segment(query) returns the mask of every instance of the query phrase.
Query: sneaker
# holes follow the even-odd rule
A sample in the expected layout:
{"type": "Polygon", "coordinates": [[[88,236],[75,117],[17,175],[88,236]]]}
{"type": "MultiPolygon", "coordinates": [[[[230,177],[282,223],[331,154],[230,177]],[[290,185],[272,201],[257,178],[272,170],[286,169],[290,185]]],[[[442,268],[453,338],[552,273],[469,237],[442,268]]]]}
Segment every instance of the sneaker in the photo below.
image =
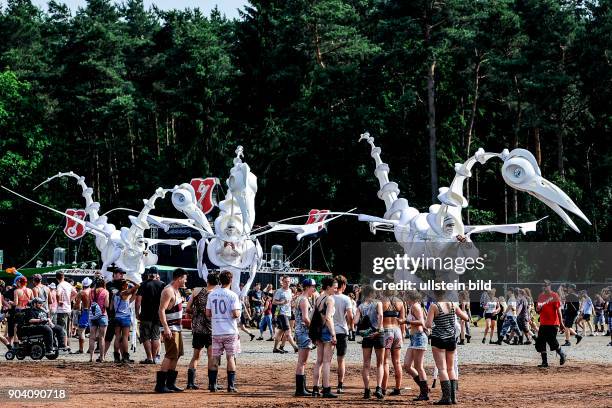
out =
{"type": "Polygon", "coordinates": [[[284,354],[288,353],[287,352],[281,349],[280,349],[276,348],[278,349],[273,349],[273,353],[284,354]]]}
{"type": "Polygon", "coordinates": [[[482,340],[482,344],[485,344],[486,340],[486,338],[483,338],[482,340]]]}
{"type": "Polygon", "coordinates": [[[592,333],[587,336],[592,337],[595,335],[592,333]]]}
{"type": "Polygon", "coordinates": [[[391,396],[394,396],[401,395],[401,390],[397,388],[394,388],[392,392],[388,394],[391,396]]]}
{"type": "Polygon", "coordinates": [[[364,390],[363,399],[370,399],[371,397],[371,393],[370,389],[366,389],[364,390]]]}
{"type": "Polygon", "coordinates": [[[577,334],[576,337],[576,345],[580,343],[582,341],[583,337],[583,336],[577,334]]]}
{"type": "Polygon", "coordinates": [[[529,340],[528,340],[524,342],[523,345],[530,345],[533,343],[529,340]]]}
{"type": "Polygon", "coordinates": [[[566,347],[571,346],[571,343],[570,342],[566,340],[564,344],[561,345],[566,347]]]}
{"type": "Polygon", "coordinates": [[[609,342],[607,346],[612,346],[612,341],[610,342],[609,342]]]}
{"type": "Polygon", "coordinates": [[[260,341],[264,340],[264,338],[260,336],[260,338],[259,336],[256,340],[260,341]]]}
{"type": "Polygon", "coordinates": [[[344,389],[342,385],[338,386],[336,392],[337,390],[337,394],[344,394],[344,389]]]}
{"type": "Polygon", "coordinates": [[[547,368],[550,366],[546,363],[541,363],[543,364],[540,364],[536,367],[543,368],[547,368]]]}
{"type": "Polygon", "coordinates": [[[249,334],[250,337],[250,341],[253,341],[254,340],[256,336],[252,334],[249,334]]]}
{"type": "Polygon", "coordinates": [[[270,338],[265,341],[271,341],[269,342],[274,341],[274,338],[273,337],[270,338]]]}
{"type": "Polygon", "coordinates": [[[161,357],[158,355],[157,355],[154,360],[154,364],[160,364],[161,362],[161,357]]]}
{"type": "Polygon", "coordinates": [[[381,387],[378,387],[377,385],[375,392],[374,391],[374,396],[380,400],[382,400],[384,397],[381,387]]]}

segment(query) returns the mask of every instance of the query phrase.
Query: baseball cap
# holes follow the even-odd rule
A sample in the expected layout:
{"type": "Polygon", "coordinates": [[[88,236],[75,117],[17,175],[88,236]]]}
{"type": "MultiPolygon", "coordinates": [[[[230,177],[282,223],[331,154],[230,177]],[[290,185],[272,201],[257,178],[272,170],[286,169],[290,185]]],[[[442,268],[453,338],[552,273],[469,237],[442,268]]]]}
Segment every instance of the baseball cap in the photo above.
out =
{"type": "Polygon", "coordinates": [[[572,289],[576,289],[576,285],[574,284],[569,284],[568,287],[572,289]]]}
{"type": "Polygon", "coordinates": [[[89,277],[85,277],[82,282],[82,285],[85,287],[89,287],[90,285],[91,287],[92,281],[89,277]]]}
{"type": "Polygon", "coordinates": [[[316,286],[316,282],[314,279],[310,278],[307,278],[303,280],[301,284],[302,284],[303,287],[316,286]]]}

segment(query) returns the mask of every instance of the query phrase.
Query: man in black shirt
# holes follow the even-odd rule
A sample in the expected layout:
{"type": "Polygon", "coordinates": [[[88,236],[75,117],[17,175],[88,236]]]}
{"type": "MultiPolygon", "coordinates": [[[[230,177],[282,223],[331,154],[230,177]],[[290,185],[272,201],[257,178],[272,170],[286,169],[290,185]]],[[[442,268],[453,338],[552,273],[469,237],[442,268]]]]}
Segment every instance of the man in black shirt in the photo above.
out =
{"type": "Polygon", "coordinates": [[[253,310],[252,313],[254,322],[255,321],[258,325],[263,311],[263,304],[262,299],[263,293],[261,289],[260,283],[256,283],[254,287],[248,294],[250,304],[253,310]]]}
{"type": "Polygon", "coordinates": [[[42,334],[44,338],[45,348],[46,354],[52,354],[53,346],[53,335],[55,334],[58,340],[58,344],[63,344],[65,333],[63,328],[52,323],[48,313],[43,307],[44,301],[40,298],[37,297],[32,300],[32,306],[27,313],[27,319],[28,323],[31,327],[28,329],[30,335],[42,334]]]}
{"type": "Polygon", "coordinates": [[[565,343],[561,346],[571,346],[570,339],[570,335],[575,335],[577,340],[577,344],[582,340],[582,336],[580,335],[573,329],[574,323],[578,315],[580,304],[579,299],[575,292],[577,286],[573,284],[569,284],[567,287],[568,292],[565,298],[565,311],[564,315],[565,335],[565,343]]]}
{"type": "Polygon", "coordinates": [[[154,364],[160,349],[160,324],[158,312],[161,294],[165,286],[163,282],[154,279],[158,272],[156,267],[151,267],[145,273],[147,277],[146,281],[142,283],[138,290],[135,305],[136,317],[140,322],[140,340],[143,344],[146,354],[146,359],[139,362],[142,364],[154,364]]]}

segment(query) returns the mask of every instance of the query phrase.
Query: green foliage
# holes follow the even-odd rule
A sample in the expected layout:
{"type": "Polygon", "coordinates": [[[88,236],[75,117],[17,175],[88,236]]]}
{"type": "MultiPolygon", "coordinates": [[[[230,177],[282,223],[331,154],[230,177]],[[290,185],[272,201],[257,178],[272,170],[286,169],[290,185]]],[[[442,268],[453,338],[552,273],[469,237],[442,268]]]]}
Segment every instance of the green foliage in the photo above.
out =
{"type": "MultiPolygon", "coordinates": [[[[305,212],[310,208],[348,209],[357,206],[362,213],[382,214],[368,146],[356,143],[360,133],[367,130],[375,136],[392,176],[411,205],[425,210],[430,204],[427,72],[435,59],[435,100],[439,185],[448,185],[454,175],[453,166],[481,147],[493,152],[518,146],[541,151],[542,174],[566,190],[593,222],[593,228],[578,222],[584,234],[576,235],[549,209],[522,192],[516,195],[502,184],[498,164],[477,165],[468,190],[470,224],[528,221],[549,214],[540,231],[518,240],[610,240],[612,157],[609,150],[612,121],[612,1],[494,0],[490,1],[252,0],[238,20],[226,20],[216,9],[207,17],[197,9],[164,11],[144,8],[143,0],[129,0],[118,6],[112,0],[91,0],[74,12],[53,0],[45,13],[26,0],[8,0],[0,15],[0,183],[25,192],[53,173],[72,170],[86,177],[104,210],[119,206],[135,208],[159,186],[171,186],[202,175],[226,178],[236,144],[244,145],[246,160],[260,180],[257,201],[258,224],[305,212]]],[[[9,264],[28,259],[62,220],[0,193],[0,215],[1,243],[9,264]]],[[[359,271],[358,242],[372,239],[365,226],[343,221],[330,227],[324,256],[336,271],[352,275],[359,271]]],[[[58,183],[36,191],[36,197],[58,209],[82,205],[73,183],[58,183]]],[[[95,256],[90,241],[82,246],[87,258],[95,256]]],[[[172,216],[172,207],[162,202],[157,211],[172,216]]],[[[484,234],[482,240],[504,239],[492,234],[484,234]]],[[[59,236],[51,245],[67,245],[59,236]]],[[[274,237],[291,248],[294,242],[274,237]]]]}

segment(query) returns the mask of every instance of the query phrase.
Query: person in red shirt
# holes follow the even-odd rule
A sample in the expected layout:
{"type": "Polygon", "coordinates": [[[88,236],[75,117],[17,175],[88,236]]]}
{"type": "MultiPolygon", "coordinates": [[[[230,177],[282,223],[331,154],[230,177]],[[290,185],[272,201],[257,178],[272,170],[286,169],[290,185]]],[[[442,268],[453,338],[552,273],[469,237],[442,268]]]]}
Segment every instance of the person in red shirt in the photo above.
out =
{"type": "Polygon", "coordinates": [[[561,312],[561,305],[559,295],[551,290],[551,281],[545,280],[543,284],[543,291],[537,299],[536,310],[540,315],[540,326],[535,346],[536,350],[542,355],[542,363],[537,367],[548,367],[546,345],[547,343],[552,351],[556,351],[560,358],[560,365],[564,364],[566,360],[565,354],[561,348],[556,338],[559,327],[564,330],[565,328],[561,312]]]}

